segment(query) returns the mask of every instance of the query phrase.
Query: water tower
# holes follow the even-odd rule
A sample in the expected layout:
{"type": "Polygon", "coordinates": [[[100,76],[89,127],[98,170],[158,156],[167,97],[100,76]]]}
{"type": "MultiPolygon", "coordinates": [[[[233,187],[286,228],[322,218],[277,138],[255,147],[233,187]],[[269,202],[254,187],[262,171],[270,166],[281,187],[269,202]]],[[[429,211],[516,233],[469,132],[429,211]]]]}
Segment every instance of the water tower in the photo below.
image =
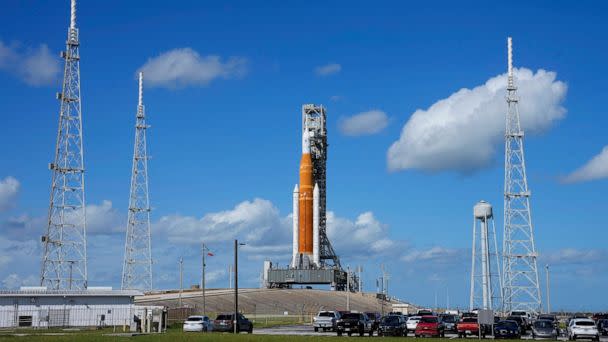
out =
{"type": "Polygon", "coordinates": [[[473,229],[472,259],[471,274],[470,305],[470,310],[478,309],[493,310],[498,310],[502,302],[500,269],[495,227],[493,217],[492,205],[482,200],[475,205],[473,211],[474,216],[473,229]]]}

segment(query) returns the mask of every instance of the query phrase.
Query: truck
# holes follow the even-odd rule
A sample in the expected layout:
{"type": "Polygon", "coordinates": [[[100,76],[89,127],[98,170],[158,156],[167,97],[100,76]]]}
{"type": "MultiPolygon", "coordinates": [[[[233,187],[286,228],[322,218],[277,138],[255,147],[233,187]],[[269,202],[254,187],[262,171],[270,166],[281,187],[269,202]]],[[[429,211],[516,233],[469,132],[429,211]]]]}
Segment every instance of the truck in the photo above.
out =
{"type": "MultiPolygon", "coordinates": [[[[457,325],[458,338],[463,338],[469,335],[475,336],[479,336],[479,326],[478,321],[476,317],[464,317],[457,325]]],[[[482,329],[482,337],[485,338],[485,333],[482,329]]]]}
{"type": "Polygon", "coordinates": [[[340,319],[340,313],[336,311],[319,311],[317,315],[313,319],[313,323],[314,331],[317,332],[321,329],[324,331],[331,330],[335,330],[336,326],[336,322],[340,319]]]}

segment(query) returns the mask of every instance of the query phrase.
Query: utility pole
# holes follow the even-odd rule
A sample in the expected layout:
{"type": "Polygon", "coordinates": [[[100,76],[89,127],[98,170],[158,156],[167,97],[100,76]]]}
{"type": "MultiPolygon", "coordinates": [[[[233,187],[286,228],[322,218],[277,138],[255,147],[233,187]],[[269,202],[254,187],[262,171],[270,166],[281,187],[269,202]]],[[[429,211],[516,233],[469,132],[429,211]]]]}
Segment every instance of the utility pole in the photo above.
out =
{"type": "Polygon", "coordinates": [[[232,287],[232,265],[228,265],[229,281],[229,289],[233,288],[232,287]]]}
{"type": "Polygon", "coordinates": [[[551,312],[550,299],[550,277],[549,272],[550,272],[548,263],[545,267],[546,271],[546,286],[547,306],[547,314],[550,314],[551,312]]]}
{"type": "Polygon", "coordinates": [[[65,61],[62,91],[56,95],[60,103],[59,121],[54,160],[49,166],[52,173],[51,189],[46,234],[42,236],[43,249],[40,285],[55,290],[72,288],[83,290],[87,288],[87,253],[85,188],[84,175],[85,171],[84,160],[80,87],[80,77],[79,30],[76,25],[76,0],[71,0],[71,13],[65,52],[61,52],[61,56],[65,61]]]}
{"type": "Polygon", "coordinates": [[[180,281],[179,300],[179,306],[181,309],[182,305],[182,301],[183,283],[183,257],[180,257],[179,262],[179,267],[180,281]]]}

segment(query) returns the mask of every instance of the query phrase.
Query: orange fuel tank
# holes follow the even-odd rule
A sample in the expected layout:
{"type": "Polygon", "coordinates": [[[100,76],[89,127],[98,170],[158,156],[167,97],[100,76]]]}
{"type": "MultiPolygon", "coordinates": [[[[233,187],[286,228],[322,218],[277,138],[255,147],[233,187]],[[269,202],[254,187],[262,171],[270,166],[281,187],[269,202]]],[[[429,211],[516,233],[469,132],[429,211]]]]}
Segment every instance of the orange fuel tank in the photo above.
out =
{"type": "Polygon", "coordinates": [[[299,211],[299,227],[298,252],[301,254],[308,254],[312,255],[313,251],[313,175],[312,160],[310,154],[310,148],[309,135],[307,130],[304,130],[302,156],[300,166],[299,211]]]}

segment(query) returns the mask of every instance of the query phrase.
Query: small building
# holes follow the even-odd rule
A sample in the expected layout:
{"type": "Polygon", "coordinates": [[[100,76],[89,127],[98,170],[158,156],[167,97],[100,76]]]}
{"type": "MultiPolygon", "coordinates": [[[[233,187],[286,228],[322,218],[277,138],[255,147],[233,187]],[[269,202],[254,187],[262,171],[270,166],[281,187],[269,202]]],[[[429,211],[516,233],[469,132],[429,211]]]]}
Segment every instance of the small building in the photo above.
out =
{"type": "Polygon", "coordinates": [[[130,331],[161,331],[163,327],[164,310],[162,306],[147,306],[135,305],[133,297],[142,295],[140,291],[130,290],[114,290],[110,287],[90,287],[85,290],[50,290],[45,287],[22,287],[18,290],[0,290],[0,328],[17,327],[49,328],[54,327],[92,327],[119,326],[130,331]]]}

